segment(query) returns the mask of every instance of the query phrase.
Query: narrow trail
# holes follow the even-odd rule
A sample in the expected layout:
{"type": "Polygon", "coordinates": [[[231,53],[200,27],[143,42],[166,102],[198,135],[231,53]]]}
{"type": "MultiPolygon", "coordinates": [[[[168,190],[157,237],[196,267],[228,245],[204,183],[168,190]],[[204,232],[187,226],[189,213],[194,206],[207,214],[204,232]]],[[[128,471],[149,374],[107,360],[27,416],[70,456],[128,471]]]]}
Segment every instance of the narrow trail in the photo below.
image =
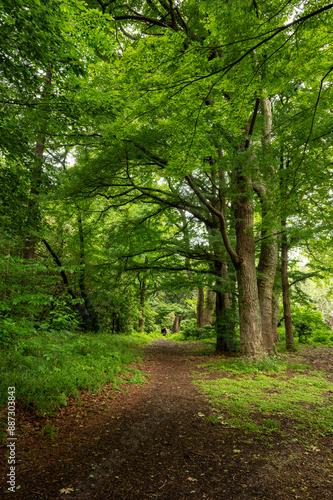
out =
{"type": "Polygon", "coordinates": [[[20,488],[15,495],[16,500],[99,499],[139,500],[157,499],[180,500],[184,499],[233,500],[308,498],[329,499],[333,497],[329,490],[321,489],[316,496],[297,496],[287,493],[281,484],[281,470],[291,471],[293,458],[301,453],[296,443],[278,442],[278,448],[270,454],[265,443],[248,441],[241,431],[209,422],[205,418],[213,413],[213,408],[192,382],[192,373],[198,363],[205,360],[197,354],[198,345],[180,344],[162,339],[145,346],[145,357],[141,369],[150,376],[143,385],[124,385],[118,394],[110,388],[100,395],[86,395],[79,407],[74,403],[63,409],[51,420],[58,430],[57,437],[52,440],[41,437],[40,428],[46,424],[45,419],[31,427],[18,443],[19,465],[16,478],[20,488]]]}
{"type": "MultiPolygon", "coordinates": [[[[119,428],[111,440],[112,446],[108,446],[108,451],[113,448],[107,459],[94,472],[99,481],[76,481],[76,499],[94,498],[127,499],[174,498],[187,498],[191,491],[195,490],[194,481],[186,479],[192,476],[193,467],[202,452],[205,456],[208,451],[193,442],[193,434],[200,436],[203,420],[197,414],[208,409],[208,403],[197,391],[191,382],[190,371],[191,360],[189,354],[199,347],[189,345],[185,348],[175,343],[164,340],[158,340],[145,347],[146,354],[144,371],[150,375],[148,382],[143,386],[132,387],[128,394],[128,403],[120,417],[119,428]],[[184,492],[179,491],[179,473],[183,476],[184,492]]],[[[201,495],[200,498],[209,498],[201,495]]]]}

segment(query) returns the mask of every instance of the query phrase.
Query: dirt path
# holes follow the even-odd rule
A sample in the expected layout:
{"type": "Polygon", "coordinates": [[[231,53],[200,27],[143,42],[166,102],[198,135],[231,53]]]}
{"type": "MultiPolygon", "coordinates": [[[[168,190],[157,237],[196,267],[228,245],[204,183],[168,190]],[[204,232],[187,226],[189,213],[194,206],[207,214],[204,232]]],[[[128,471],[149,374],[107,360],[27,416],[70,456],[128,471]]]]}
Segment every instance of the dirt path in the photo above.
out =
{"type": "Polygon", "coordinates": [[[195,350],[199,347],[188,344],[182,345],[162,339],[145,346],[146,355],[142,369],[150,376],[144,385],[125,385],[119,394],[109,388],[102,394],[97,396],[86,394],[80,406],[70,404],[50,420],[31,421],[28,415],[21,421],[21,436],[17,444],[19,463],[16,483],[20,488],[15,495],[16,500],[57,499],[118,499],[131,500],[166,499],[175,500],[188,499],[224,500],[311,498],[320,499],[333,499],[332,484],[328,476],[315,470],[317,463],[324,465],[329,449],[322,458],[319,452],[309,458],[297,443],[280,441],[267,448],[267,443],[249,442],[240,431],[207,422],[206,417],[212,413],[212,407],[191,382],[191,371],[200,360],[195,350]],[[307,478],[307,485],[301,494],[292,488],[300,481],[299,474],[307,478]],[[52,441],[52,429],[57,429],[57,434],[52,441]],[[41,437],[41,428],[50,430],[41,437]]]}

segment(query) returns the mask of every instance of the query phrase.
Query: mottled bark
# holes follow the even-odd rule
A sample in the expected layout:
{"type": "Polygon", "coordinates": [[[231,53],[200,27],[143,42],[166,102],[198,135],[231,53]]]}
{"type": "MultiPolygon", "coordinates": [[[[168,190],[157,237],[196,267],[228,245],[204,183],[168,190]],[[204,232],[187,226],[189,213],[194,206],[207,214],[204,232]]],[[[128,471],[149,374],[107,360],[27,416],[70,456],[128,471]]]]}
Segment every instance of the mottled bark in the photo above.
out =
{"type": "Polygon", "coordinates": [[[274,340],[273,329],[273,316],[272,303],[273,289],[276,271],[278,257],[277,256],[277,239],[275,234],[262,241],[258,270],[259,275],[258,282],[258,295],[260,307],[263,340],[266,352],[269,354],[273,353],[274,340]]]}
{"type": "Polygon", "coordinates": [[[235,218],[236,240],[236,252],[239,258],[239,263],[236,267],[238,289],[238,293],[240,332],[240,350],[243,355],[249,358],[261,358],[264,353],[262,334],[261,318],[258,293],[255,260],[255,247],[253,229],[253,205],[252,201],[249,197],[249,187],[245,179],[239,175],[238,182],[239,192],[242,194],[238,201],[233,204],[235,218]]]}
{"type": "MultiPolygon", "coordinates": [[[[259,197],[261,205],[262,221],[261,241],[260,254],[258,268],[258,293],[261,317],[263,342],[267,354],[272,354],[274,345],[272,309],[272,301],[273,289],[278,259],[277,231],[276,228],[277,224],[274,218],[274,195],[269,187],[270,182],[268,177],[274,174],[274,168],[268,164],[267,168],[261,173],[262,180],[261,184],[255,184],[254,188],[259,197]]],[[[269,164],[271,141],[271,127],[272,123],[271,102],[266,98],[261,99],[261,110],[263,117],[262,145],[264,158],[269,164]]]]}
{"type": "Polygon", "coordinates": [[[205,301],[204,305],[203,320],[204,325],[212,325],[212,317],[215,307],[216,295],[212,289],[208,287],[206,291],[205,301]]]}

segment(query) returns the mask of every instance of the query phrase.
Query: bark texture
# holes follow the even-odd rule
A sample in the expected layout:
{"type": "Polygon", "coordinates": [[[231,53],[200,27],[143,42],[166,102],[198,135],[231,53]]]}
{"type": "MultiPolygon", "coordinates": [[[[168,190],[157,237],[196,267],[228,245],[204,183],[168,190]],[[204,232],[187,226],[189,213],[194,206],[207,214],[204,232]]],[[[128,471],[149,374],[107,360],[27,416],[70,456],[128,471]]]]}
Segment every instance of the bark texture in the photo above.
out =
{"type": "Polygon", "coordinates": [[[197,312],[197,327],[202,329],[205,325],[204,320],[204,310],[205,302],[204,289],[202,288],[198,288],[197,303],[196,314],[197,312]]]}
{"type": "Polygon", "coordinates": [[[274,341],[273,326],[273,311],[272,307],[273,303],[273,289],[276,272],[277,263],[278,259],[277,254],[278,250],[277,245],[277,240],[276,236],[272,236],[262,243],[258,268],[259,275],[258,284],[258,293],[261,317],[263,341],[267,354],[272,354],[273,352],[274,341]]]}
{"type": "MultiPolygon", "coordinates": [[[[282,247],[281,254],[282,258],[281,267],[282,291],[283,295],[283,305],[285,326],[286,338],[286,350],[295,350],[294,337],[293,333],[292,318],[290,306],[289,282],[288,277],[288,251],[289,249],[287,241],[287,237],[285,232],[282,237],[282,247]]],[[[286,227],[286,221],[282,221],[282,226],[286,227]]]]}
{"type": "Polygon", "coordinates": [[[145,310],[146,290],[146,280],[144,277],[140,282],[140,300],[141,316],[139,319],[139,330],[144,333],[145,317],[145,310]]]}
{"type": "Polygon", "coordinates": [[[239,257],[239,264],[236,268],[239,298],[240,346],[241,354],[249,358],[261,358],[264,353],[262,335],[261,317],[259,303],[255,259],[255,247],[253,231],[253,204],[248,193],[249,187],[244,179],[241,175],[238,181],[239,190],[242,194],[241,199],[233,204],[236,223],[236,252],[239,257]]]}
{"type": "Polygon", "coordinates": [[[184,314],[183,312],[180,316],[176,314],[175,313],[175,318],[173,323],[172,330],[173,333],[179,333],[180,329],[180,325],[184,314]]]}
{"type": "Polygon", "coordinates": [[[208,287],[206,291],[205,302],[204,306],[203,319],[204,326],[208,325],[211,326],[212,324],[212,319],[213,313],[215,308],[216,296],[214,292],[211,288],[208,287]]]}
{"type": "Polygon", "coordinates": [[[261,317],[263,342],[267,354],[273,354],[274,342],[273,327],[273,314],[272,305],[273,289],[278,259],[277,231],[274,222],[274,194],[270,188],[270,183],[269,176],[274,175],[274,168],[270,164],[271,129],[272,121],[271,102],[266,98],[261,99],[261,108],[263,119],[262,145],[264,158],[268,164],[262,173],[262,181],[261,185],[256,185],[255,189],[259,197],[261,205],[262,219],[261,244],[258,268],[259,277],[258,280],[258,293],[261,317]],[[266,227],[273,227],[268,231],[266,227]]]}

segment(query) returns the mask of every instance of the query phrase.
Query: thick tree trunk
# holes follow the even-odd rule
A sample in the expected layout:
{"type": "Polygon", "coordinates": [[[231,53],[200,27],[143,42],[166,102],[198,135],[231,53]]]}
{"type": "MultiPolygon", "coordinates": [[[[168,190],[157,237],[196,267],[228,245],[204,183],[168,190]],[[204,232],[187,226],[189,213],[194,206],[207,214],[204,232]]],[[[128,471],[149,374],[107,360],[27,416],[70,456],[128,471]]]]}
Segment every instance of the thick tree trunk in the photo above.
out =
{"type": "Polygon", "coordinates": [[[180,329],[180,325],[184,314],[183,312],[180,316],[176,314],[175,313],[175,318],[173,323],[172,330],[173,333],[179,333],[180,329]]]}
{"type": "MultiPolygon", "coordinates": [[[[262,183],[253,186],[260,199],[262,216],[261,247],[258,268],[258,292],[261,316],[263,343],[267,354],[273,354],[274,343],[272,326],[273,322],[272,315],[272,301],[273,289],[278,259],[278,250],[276,230],[277,223],[273,214],[274,210],[274,194],[269,188],[269,176],[274,175],[274,170],[273,166],[269,166],[267,170],[262,171],[262,183]],[[273,229],[267,229],[268,227],[273,229]]],[[[261,101],[261,110],[263,117],[263,123],[262,142],[263,154],[267,162],[270,158],[272,116],[270,100],[264,97],[261,101]]]]}
{"type": "Polygon", "coordinates": [[[215,311],[216,317],[216,353],[220,354],[226,352],[235,352],[236,348],[237,340],[235,333],[235,315],[233,309],[233,302],[231,299],[231,294],[220,289],[221,285],[218,278],[227,279],[228,275],[228,270],[226,262],[224,261],[221,263],[215,263],[216,274],[218,277],[216,283],[217,290],[215,291],[216,295],[215,311]]]}
{"type": "Polygon", "coordinates": [[[196,313],[197,315],[197,327],[199,328],[203,328],[205,324],[204,321],[204,298],[205,300],[204,293],[204,289],[202,288],[198,288],[197,303],[196,313]]]}
{"type": "Polygon", "coordinates": [[[258,271],[259,275],[258,282],[258,293],[260,308],[263,340],[265,349],[267,354],[273,354],[274,339],[273,330],[272,328],[273,322],[272,297],[278,257],[277,256],[277,236],[272,236],[262,241],[258,271]]]}
{"type": "Polygon", "coordinates": [[[206,291],[205,304],[204,303],[203,322],[204,326],[208,325],[211,326],[212,324],[212,316],[215,308],[216,296],[216,295],[212,289],[208,287],[206,291]]]}
{"type": "Polygon", "coordinates": [[[257,283],[255,259],[255,247],[253,229],[253,204],[246,190],[250,189],[244,178],[241,175],[238,180],[239,190],[242,194],[240,199],[234,203],[234,212],[236,223],[236,252],[239,257],[239,263],[236,268],[238,288],[238,293],[240,332],[240,352],[246,357],[254,359],[262,358],[264,354],[260,309],[257,283]]]}
{"type": "Polygon", "coordinates": [[[220,354],[228,352],[235,352],[237,340],[235,334],[235,326],[232,307],[232,303],[228,294],[223,293],[219,291],[216,291],[216,305],[215,309],[216,315],[216,353],[220,354]]]}
{"type": "MultiPolygon", "coordinates": [[[[295,350],[291,311],[290,304],[289,286],[288,275],[288,252],[289,248],[287,242],[287,237],[285,232],[282,237],[282,248],[281,255],[282,253],[281,272],[282,285],[283,301],[283,305],[285,326],[286,338],[286,350],[295,350]]],[[[286,220],[282,221],[282,226],[286,226],[286,220]]]]}
{"type": "MultiPolygon", "coordinates": [[[[208,208],[212,215],[218,222],[217,226],[226,249],[236,270],[239,295],[240,345],[241,354],[250,359],[260,359],[265,355],[263,343],[259,301],[256,274],[254,237],[253,230],[253,189],[251,181],[247,177],[244,167],[238,166],[232,181],[236,194],[232,204],[235,219],[236,239],[236,252],[232,245],[228,233],[228,227],[223,206],[223,198],[218,209],[206,198],[197,186],[191,174],[185,177],[189,185],[203,205],[208,208]]],[[[243,147],[239,148],[241,155],[249,148],[250,141],[256,119],[259,106],[259,99],[256,100],[249,128],[246,124],[246,136],[243,147]]]]}

